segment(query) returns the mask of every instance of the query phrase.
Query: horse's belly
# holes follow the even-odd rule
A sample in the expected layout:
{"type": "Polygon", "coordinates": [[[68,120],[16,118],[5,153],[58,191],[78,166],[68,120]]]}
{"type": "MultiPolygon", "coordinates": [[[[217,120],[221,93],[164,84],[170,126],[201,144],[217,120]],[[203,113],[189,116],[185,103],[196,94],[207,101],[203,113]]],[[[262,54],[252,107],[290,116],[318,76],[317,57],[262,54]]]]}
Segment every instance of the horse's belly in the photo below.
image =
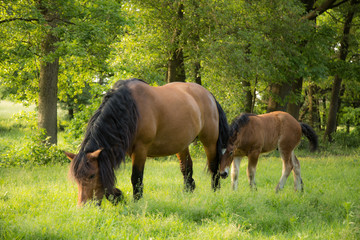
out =
{"type": "Polygon", "coordinates": [[[193,140],[181,141],[173,141],[169,140],[167,141],[161,141],[155,142],[148,148],[147,155],[150,157],[156,157],[172,155],[178,153],[182,151],[188,147],[192,141],[193,140]]]}

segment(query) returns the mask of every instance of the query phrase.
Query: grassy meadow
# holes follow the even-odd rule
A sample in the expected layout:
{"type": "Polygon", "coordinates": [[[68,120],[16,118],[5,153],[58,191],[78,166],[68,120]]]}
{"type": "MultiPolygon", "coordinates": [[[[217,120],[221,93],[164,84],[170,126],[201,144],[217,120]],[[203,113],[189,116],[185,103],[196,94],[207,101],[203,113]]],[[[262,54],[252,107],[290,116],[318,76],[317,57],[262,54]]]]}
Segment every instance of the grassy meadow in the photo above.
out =
{"type": "MultiPolygon", "coordinates": [[[[194,156],[194,178],[196,182],[196,190],[192,193],[183,192],[183,182],[177,159],[173,156],[157,159],[148,159],[145,167],[144,182],[144,198],[137,202],[132,202],[131,165],[129,161],[117,171],[117,185],[126,196],[126,202],[115,206],[104,200],[100,208],[90,204],[82,208],[76,207],[77,193],[76,185],[67,177],[68,165],[55,164],[44,166],[35,166],[0,168],[0,239],[360,239],[360,152],[356,150],[336,154],[323,151],[311,155],[305,148],[297,151],[301,164],[305,192],[294,192],[292,175],[290,176],[283,191],[275,193],[274,189],[280,177],[282,164],[277,153],[265,155],[259,159],[256,178],[258,191],[249,190],[246,175],[247,160],[243,160],[240,170],[239,189],[231,192],[229,178],[221,181],[222,187],[220,191],[213,192],[210,187],[210,175],[206,172],[205,165],[206,160],[203,154],[197,152],[194,156]]],[[[0,153],[11,144],[21,144],[23,128],[18,128],[14,120],[8,120],[0,106],[0,153]]]]}

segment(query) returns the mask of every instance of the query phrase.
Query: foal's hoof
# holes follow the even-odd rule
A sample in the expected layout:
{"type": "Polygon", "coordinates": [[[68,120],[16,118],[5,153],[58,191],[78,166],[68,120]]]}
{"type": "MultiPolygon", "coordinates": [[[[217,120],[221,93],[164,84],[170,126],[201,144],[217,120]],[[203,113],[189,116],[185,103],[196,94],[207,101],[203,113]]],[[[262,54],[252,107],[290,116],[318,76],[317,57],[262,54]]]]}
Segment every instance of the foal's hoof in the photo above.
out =
{"type": "Polygon", "coordinates": [[[124,200],[124,196],[121,190],[120,190],[116,188],[114,188],[112,193],[108,193],[107,192],[106,197],[113,205],[117,205],[119,202],[123,202],[124,200]]]}

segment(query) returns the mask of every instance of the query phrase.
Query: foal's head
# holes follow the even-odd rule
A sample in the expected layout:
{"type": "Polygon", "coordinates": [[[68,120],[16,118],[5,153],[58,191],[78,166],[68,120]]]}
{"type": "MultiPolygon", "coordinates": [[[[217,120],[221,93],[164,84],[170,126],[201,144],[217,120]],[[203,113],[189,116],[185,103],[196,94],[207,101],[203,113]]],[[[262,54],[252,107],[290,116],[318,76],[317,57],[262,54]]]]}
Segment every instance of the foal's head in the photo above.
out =
{"type": "Polygon", "coordinates": [[[226,148],[224,149],[223,150],[223,154],[220,163],[220,176],[225,179],[226,178],[228,177],[229,173],[230,166],[233,160],[234,156],[234,151],[236,150],[235,145],[234,143],[231,143],[230,138],[226,148]]]}
{"type": "Polygon", "coordinates": [[[251,116],[256,116],[255,114],[249,113],[244,113],[234,119],[230,127],[229,137],[226,149],[223,150],[223,155],[220,162],[220,174],[222,178],[226,178],[227,177],[229,173],[229,169],[234,157],[235,152],[237,149],[237,145],[239,140],[240,140],[239,136],[240,130],[248,124],[251,116]]]}

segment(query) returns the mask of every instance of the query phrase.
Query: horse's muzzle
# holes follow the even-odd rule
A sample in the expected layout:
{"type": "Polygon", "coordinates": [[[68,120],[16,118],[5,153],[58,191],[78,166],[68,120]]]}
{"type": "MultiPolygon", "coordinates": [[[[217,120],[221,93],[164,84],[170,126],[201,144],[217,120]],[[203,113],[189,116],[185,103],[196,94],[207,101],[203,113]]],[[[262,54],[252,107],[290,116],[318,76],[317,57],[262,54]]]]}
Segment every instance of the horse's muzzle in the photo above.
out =
{"type": "Polygon", "coordinates": [[[229,173],[229,168],[227,168],[222,172],[220,172],[220,174],[221,178],[226,179],[228,177],[229,173]]]}

